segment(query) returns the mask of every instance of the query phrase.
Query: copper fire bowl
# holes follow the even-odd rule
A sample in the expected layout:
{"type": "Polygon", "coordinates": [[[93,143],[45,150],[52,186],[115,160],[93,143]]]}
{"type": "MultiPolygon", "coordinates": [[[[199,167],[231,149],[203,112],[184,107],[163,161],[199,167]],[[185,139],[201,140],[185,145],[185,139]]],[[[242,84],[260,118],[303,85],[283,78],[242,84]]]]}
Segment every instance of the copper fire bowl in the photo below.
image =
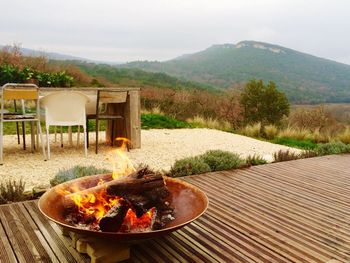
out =
{"type": "Polygon", "coordinates": [[[63,187],[69,188],[74,184],[84,185],[87,181],[89,177],[83,177],[54,187],[47,191],[39,200],[38,205],[41,212],[50,220],[62,227],[70,231],[89,236],[115,239],[115,240],[128,242],[134,240],[147,239],[161,236],[167,234],[180,228],[191,222],[201,216],[206,210],[208,206],[208,199],[204,192],[198,188],[188,183],[181,180],[167,177],[165,177],[165,181],[168,188],[172,195],[170,202],[175,209],[175,219],[168,224],[165,228],[153,231],[140,233],[125,233],[103,232],[81,229],[67,223],[64,217],[63,196],[57,190],[63,187]]]}

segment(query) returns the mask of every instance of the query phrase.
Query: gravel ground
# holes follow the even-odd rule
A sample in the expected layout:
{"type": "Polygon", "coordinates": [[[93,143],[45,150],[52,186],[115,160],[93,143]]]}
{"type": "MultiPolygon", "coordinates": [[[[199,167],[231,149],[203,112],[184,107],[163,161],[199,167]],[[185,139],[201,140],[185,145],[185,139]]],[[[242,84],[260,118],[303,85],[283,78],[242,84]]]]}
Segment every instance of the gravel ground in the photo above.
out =
{"type": "MultiPolygon", "coordinates": [[[[168,170],[175,160],[185,157],[193,156],[201,154],[208,150],[212,150],[219,149],[234,152],[244,157],[251,154],[258,154],[264,157],[268,161],[272,161],[272,154],[281,149],[285,150],[291,148],[258,140],[243,136],[211,129],[179,129],[175,130],[159,129],[153,130],[142,130],[142,145],[141,149],[134,149],[127,153],[131,160],[136,164],[142,163],[147,164],[156,169],[163,170],[168,170]]],[[[111,169],[112,166],[109,160],[109,156],[113,153],[113,148],[104,145],[104,133],[101,131],[101,140],[99,146],[99,155],[94,154],[94,133],[90,134],[90,147],[87,158],[84,154],[82,138],[78,147],[76,144],[76,134],[73,134],[73,146],[68,145],[67,134],[64,134],[64,146],[62,149],[59,142],[54,142],[54,135],[51,135],[51,159],[48,161],[44,161],[40,151],[31,154],[29,144],[30,140],[29,135],[27,139],[27,151],[22,150],[22,145],[18,145],[16,136],[4,136],[4,163],[0,168],[0,180],[3,181],[9,179],[18,179],[22,178],[26,183],[26,188],[30,189],[35,186],[49,186],[49,181],[60,169],[67,168],[77,165],[93,165],[97,167],[111,169]]],[[[293,151],[300,151],[293,148],[293,151]]]]}

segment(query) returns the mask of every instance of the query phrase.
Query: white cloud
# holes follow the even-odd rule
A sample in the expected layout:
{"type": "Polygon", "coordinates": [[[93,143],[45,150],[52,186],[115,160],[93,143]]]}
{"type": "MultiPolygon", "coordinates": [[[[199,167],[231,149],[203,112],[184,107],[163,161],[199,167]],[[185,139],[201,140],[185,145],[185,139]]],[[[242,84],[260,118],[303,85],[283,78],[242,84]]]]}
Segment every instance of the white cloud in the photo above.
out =
{"type": "Polygon", "coordinates": [[[115,0],[32,0],[29,5],[27,0],[13,0],[1,2],[0,31],[0,44],[8,44],[20,41],[24,47],[44,47],[50,51],[67,52],[72,55],[105,60],[132,60],[137,58],[158,59],[167,59],[185,53],[203,49],[213,44],[232,43],[247,39],[274,43],[332,59],[345,58],[350,63],[345,52],[350,45],[350,37],[347,33],[350,23],[348,16],[350,2],[345,0],[323,1],[311,0],[307,1],[297,0],[145,0],[131,0],[127,1],[115,0]]]}

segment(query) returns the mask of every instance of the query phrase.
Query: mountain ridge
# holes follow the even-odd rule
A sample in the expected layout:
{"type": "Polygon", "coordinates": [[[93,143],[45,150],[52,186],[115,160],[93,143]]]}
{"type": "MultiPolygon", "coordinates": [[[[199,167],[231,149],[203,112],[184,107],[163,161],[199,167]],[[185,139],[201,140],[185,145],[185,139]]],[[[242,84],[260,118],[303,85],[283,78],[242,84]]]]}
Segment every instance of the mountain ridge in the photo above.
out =
{"type": "Polygon", "coordinates": [[[188,54],[163,62],[157,62],[140,61],[132,62],[121,65],[122,67],[137,68],[153,72],[162,72],[177,77],[182,77],[190,80],[218,86],[222,88],[229,88],[235,85],[247,82],[251,79],[261,79],[265,81],[274,81],[281,90],[285,92],[290,100],[294,102],[307,103],[311,102],[315,103],[322,102],[350,102],[350,65],[345,64],[322,58],[281,46],[258,41],[253,41],[241,41],[236,44],[227,44],[214,45],[204,50],[192,54],[188,54]]]}

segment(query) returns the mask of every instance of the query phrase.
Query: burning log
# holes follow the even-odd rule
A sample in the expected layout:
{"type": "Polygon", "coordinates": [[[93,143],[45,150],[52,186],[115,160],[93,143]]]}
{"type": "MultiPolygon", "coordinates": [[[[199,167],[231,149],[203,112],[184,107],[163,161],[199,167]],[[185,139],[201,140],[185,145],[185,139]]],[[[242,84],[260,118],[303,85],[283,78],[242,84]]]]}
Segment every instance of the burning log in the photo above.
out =
{"type": "Polygon", "coordinates": [[[162,190],[163,194],[166,192],[164,180],[161,175],[148,175],[144,177],[139,179],[131,177],[121,178],[110,181],[78,192],[70,194],[64,196],[63,204],[66,210],[72,209],[75,205],[74,198],[78,196],[85,196],[93,194],[97,194],[107,189],[107,195],[122,196],[128,194],[139,194],[144,192],[151,191],[158,188],[165,188],[162,190]]]}
{"type": "MultiPolygon", "coordinates": [[[[162,228],[170,221],[174,219],[174,210],[166,200],[170,193],[166,186],[163,176],[160,174],[152,173],[147,167],[126,176],[111,180],[104,183],[95,185],[87,189],[63,196],[63,203],[69,222],[79,222],[80,225],[89,226],[102,231],[115,232],[136,231],[136,232],[162,228]],[[95,219],[94,223],[90,224],[90,217],[85,214],[94,215],[95,219]],[[100,205],[105,203],[105,199],[110,208],[100,205]],[[88,212],[80,212],[88,210],[88,212]]],[[[98,180],[94,178],[95,184],[98,180]]],[[[88,176],[85,180],[89,180],[88,176]]]]}
{"type": "Polygon", "coordinates": [[[108,195],[123,196],[127,194],[138,194],[153,190],[159,188],[164,188],[165,186],[164,180],[162,176],[163,175],[159,175],[153,174],[151,175],[146,175],[145,177],[138,179],[133,179],[113,181],[107,184],[107,187],[106,187],[108,195]]]}
{"type": "Polygon", "coordinates": [[[127,212],[129,208],[125,203],[124,205],[122,201],[109,210],[101,219],[99,223],[100,230],[106,232],[117,232],[120,228],[123,222],[127,212]]]}

